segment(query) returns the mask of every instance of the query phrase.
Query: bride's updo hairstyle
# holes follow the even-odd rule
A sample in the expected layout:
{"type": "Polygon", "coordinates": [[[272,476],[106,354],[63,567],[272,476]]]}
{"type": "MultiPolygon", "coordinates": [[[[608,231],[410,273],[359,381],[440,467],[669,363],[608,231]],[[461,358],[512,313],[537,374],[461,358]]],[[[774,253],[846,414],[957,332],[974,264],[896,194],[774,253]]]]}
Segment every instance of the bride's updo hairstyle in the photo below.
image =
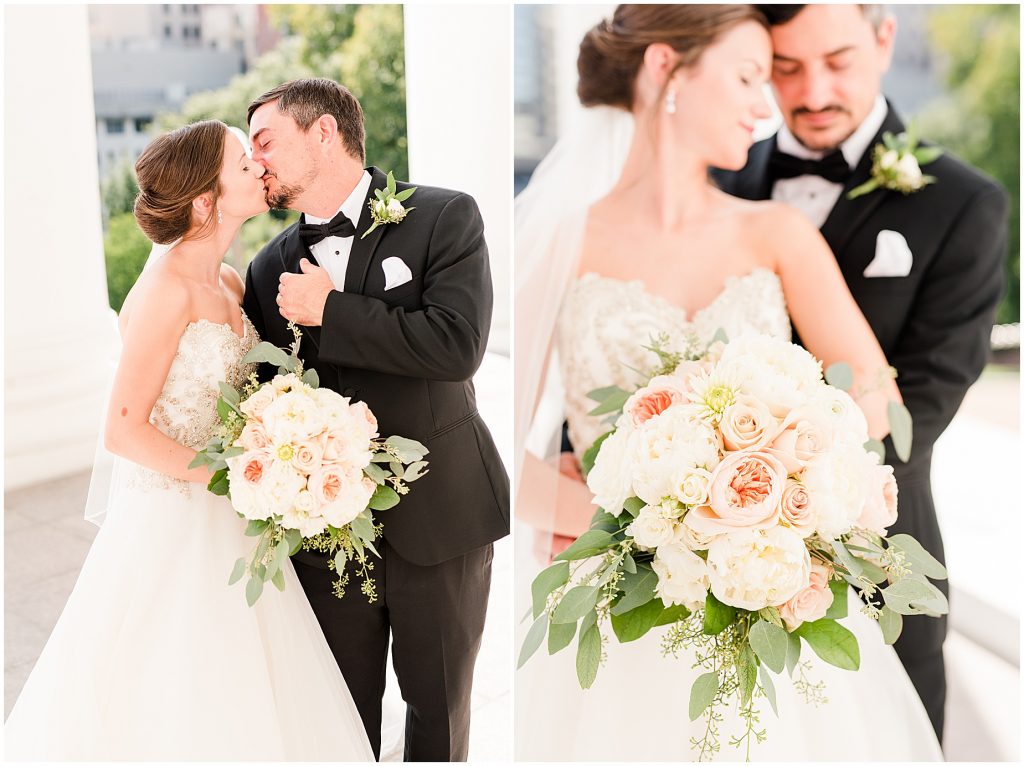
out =
{"type": "MultiPolygon", "coordinates": [[[[135,168],[139,191],[134,204],[134,215],[141,230],[155,244],[169,244],[186,235],[193,225],[193,200],[205,193],[211,193],[215,203],[220,194],[219,179],[224,157],[224,144],[228,127],[218,120],[206,120],[185,126],[160,136],[150,143],[137,160],[135,168]]],[[[216,224],[216,215],[211,215],[191,238],[200,239],[216,224]]]]}
{"type": "Polygon", "coordinates": [[[603,20],[587,32],[580,46],[577,63],[579,78],[577,92],[580,102],[585,106],[606,105],[632,111],[634,104],[634,86],[648,46],[655,43],[669,44],[682,57],[673,71],[696,64],[704,50],[718,40],[721,35],[742,22],[754,21],[768,27],[765,16],[753,5],[647,4],[622,4],[617,7],[611,20],[603,20]]]}

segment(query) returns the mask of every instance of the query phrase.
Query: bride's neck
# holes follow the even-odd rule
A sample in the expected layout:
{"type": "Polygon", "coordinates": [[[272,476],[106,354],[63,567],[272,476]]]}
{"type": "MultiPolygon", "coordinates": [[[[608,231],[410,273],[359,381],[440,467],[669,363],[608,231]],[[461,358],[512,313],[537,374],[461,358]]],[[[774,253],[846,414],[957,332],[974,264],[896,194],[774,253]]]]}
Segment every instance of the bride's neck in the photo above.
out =
{"type": "Polygon", "coordinates": [[[649,225],[666,230],[677,227],[689,219],[703,214],[712,195],[712,189],[708,180],[708,164],[694,152],[659,133],[656,126],[647,120],[638,121],[635,134],[619,181],[613,191],[637,206],[641,210],[649,225]]]}
{"type": "Polygon", "coordinates": [[[219,284],[221,265],[225,256],[241,225],[230,225],[225,221],[225,225],[219,225],[209,236],[202,239],[185,240],[175,248],[184,257],[182,262],[194,279],[212,285],[219,284]]]}

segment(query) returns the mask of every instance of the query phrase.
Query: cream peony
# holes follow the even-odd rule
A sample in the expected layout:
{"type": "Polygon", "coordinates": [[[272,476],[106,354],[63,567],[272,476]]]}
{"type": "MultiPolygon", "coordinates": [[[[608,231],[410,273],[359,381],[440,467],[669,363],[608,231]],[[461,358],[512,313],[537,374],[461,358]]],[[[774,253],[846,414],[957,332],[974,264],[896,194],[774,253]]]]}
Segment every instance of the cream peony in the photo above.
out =
{"type": "Polygon", "coordinates": [[[592,468],[587,477],[587,484],[594,497],[593,503],[614,516],[621,514],[625,501],[633,495],[632,484],[633,464],[630,455],[630,442],[634,439],[635,431],[625,427],[617,430],[602,443],[592,468]]]}
{"type": "Polygon", "coordinates": [[[666,606],[680,604],[692,610],[700,608],[705,602],[709,584],[708,567],[703,560],[680,543],[671,543],[659,546],[651,566],[658,577],[656,592],[666,606]]]}
{"type": "Polygon", "coordinates": [[[716,538],[709,544],[707,561],[712,592],[721,602],[752,611],[766,607],[783,604],[807,586],[810,570],[810,558],[803,539],[793,531],[779,526],[767,530],[741,529],[716,538]]]}

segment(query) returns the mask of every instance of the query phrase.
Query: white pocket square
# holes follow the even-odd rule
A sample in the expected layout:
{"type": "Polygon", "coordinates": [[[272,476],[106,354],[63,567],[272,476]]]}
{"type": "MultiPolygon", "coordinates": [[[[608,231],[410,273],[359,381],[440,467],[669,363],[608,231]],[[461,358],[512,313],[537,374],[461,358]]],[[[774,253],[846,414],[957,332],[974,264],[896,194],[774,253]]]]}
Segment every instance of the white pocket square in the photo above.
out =
{"type": "Polygon", "coordinates": [[[382,265],[385,275],[385,291],[389,290],[406,283],[412,279],[412,275],[410,269],[400,258],[392,256],[387,258],[382,261],[382,265]]]}
{"type": "Polygon", "coordinates": [[[905,238],[900,233],[890,230],[881,230],[877,236],[875,257],[863,271],[863,277],[905,277],[910,273],[913,262],[913,256],[905,238]]]}

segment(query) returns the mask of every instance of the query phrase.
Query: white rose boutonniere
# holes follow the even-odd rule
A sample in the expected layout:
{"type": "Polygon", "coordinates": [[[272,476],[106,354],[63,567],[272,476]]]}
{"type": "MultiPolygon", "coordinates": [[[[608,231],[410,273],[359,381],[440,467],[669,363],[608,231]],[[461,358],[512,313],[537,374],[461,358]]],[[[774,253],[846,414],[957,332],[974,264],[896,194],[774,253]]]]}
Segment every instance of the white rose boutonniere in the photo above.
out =
{"type": "Polygon", "coordinates": [[[416,190],[416,186],[397,193],[395,180],[392,171],[387,174],[387,184],[386,189],[376,189],[375,194],[375,199],[371,199],[368,204],[373,218],[373,223],[360,238],[364,238],[380,225],[390,223],[396,224],[401,222],[413,208],[406,208],[403,204],[416,190]]]}
{"type": "Polygon", "coordinates": [[[915,192],[927,185],[936,182],[936,178],[922,173],[921,166],[931,163],[943,153],[940,147],[919,147],[913,123],[906,132],[895,135],[889,132],[883,133],[883,143],[875,146],[873,150],[873,162],[870,179],[848,193],[847,198],[851,200],[883,187],[906,195],[915,192]]]}

